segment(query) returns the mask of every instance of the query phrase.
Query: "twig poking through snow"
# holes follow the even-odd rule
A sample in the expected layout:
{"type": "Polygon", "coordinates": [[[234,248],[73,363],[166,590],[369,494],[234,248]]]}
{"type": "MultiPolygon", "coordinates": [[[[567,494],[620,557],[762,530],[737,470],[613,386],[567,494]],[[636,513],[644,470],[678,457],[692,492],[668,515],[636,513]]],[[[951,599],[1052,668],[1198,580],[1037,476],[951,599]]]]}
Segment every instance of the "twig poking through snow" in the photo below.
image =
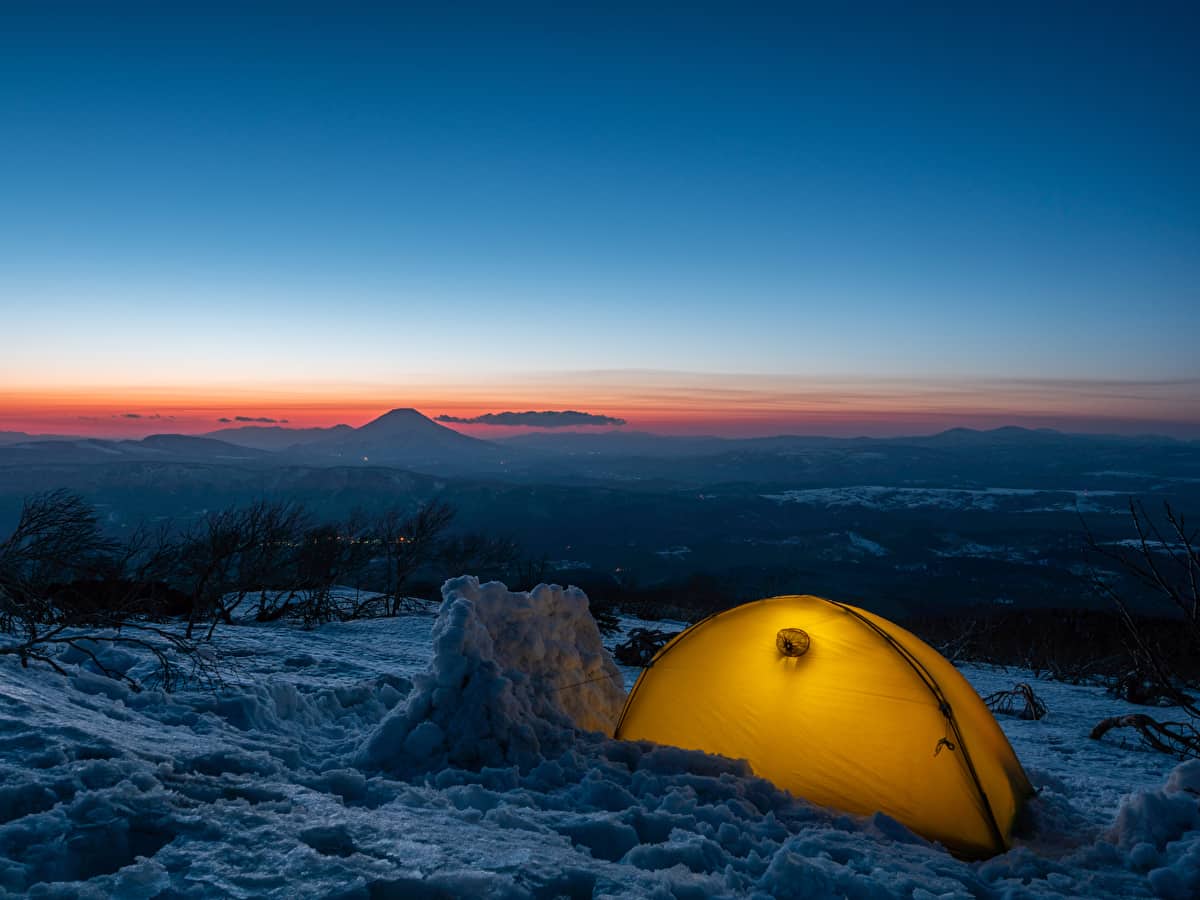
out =
{"type": "Polygon", "coordinates": [[[1040,720],[1046,715],[1047,709],[1044,703],[1038,698],[1029,684],[1022,682],[1016,684],[1013,689],[997,691],[984,698],[985,703],[991,711],[998,714],[1013,715],[1025,720],[1040,720]]]}

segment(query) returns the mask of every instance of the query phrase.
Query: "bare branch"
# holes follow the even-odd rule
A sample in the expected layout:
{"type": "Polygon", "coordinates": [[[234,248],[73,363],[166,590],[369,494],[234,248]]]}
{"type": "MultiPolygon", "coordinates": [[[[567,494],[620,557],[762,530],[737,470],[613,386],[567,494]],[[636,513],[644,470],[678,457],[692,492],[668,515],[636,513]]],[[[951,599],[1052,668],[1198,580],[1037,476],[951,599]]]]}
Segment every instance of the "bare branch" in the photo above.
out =
{"type": "Polygon", "coordinates": [[[1151,749],[1182,758],[1200,758],[1200,732],[1192,723],[1176,722],[1159,722],[1144,714],[1130,714],[1106,718],[1097,724],[1090,733],[1089,738],[1099,740],[1111,730],[1119,728],[1131,728],[1135,730],[1144,744],[1151,749]]]}

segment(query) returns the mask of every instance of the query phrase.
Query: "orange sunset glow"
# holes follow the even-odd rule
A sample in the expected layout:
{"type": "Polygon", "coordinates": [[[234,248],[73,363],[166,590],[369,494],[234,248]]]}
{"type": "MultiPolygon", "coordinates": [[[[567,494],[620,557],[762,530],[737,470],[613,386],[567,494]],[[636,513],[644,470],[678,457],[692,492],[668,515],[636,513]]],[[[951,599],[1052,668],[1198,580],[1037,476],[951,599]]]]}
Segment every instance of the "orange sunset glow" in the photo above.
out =
{"type": "MultiPolygon", "coordinates": [[[[1123,433],[1156,430],[1188,435],[1197,431],[1200,402],[1189,383],[1156,382],[1128,383],[1073,381],[872,381],[652,372],[599,372],[533,376],[489,384],[479,381],[440,385],[433,376],[415,376],[398,385],[284,385],[248,388],[188,386],[28,389],[0,393],[0,430],[104,436],[140,436],[158,432],[201,433],[234,424],[280,424],[292,428],[362,423],[396,406],[413,406],[431,416],[469,417],[500,410],[581,408],[625,419],[627,429],[666,433],[759,436],[783,433],[889,435],[922,433],[959,425],[984,428],[1004,424],[1123,433]]],[[[501,436],[529,429],[451,423],[454,428],[471,434],[501,436]]]]}

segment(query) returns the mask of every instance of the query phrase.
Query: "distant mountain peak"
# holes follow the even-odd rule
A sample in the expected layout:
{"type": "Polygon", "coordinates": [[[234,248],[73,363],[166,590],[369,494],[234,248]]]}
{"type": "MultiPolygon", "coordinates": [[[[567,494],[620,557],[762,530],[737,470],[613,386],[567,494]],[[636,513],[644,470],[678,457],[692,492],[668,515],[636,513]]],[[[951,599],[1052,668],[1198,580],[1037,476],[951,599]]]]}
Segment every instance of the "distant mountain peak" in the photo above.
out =
{"type": "Polygon", "coordinates": [[[411,417],[428,418],[414,408],[410,407],[398,407],[391,410],[377,418],[376,421],[380,419],[385,419],[395,417],[411,417]]]}
{"type": "Polygon", "coordinates": [[[355,430],[360,433],[376,433],[389,432],[401,430],[408,431],[420,430],[434,432],[453,431],[429,418],[413,408],[395,408],[370,421],[355,430]]]}
{"type": "Polygon", "coordinates": [[[315,450],[341,456],[361,457],[363,461],[409,464],[416,462],[476,462],[486,459],[490,465],[500,452],[500,448],[489,442],[475,438],[439,424],[413,408],[402,407],[393,409],[332,441],[321,443],[315,450]]]}

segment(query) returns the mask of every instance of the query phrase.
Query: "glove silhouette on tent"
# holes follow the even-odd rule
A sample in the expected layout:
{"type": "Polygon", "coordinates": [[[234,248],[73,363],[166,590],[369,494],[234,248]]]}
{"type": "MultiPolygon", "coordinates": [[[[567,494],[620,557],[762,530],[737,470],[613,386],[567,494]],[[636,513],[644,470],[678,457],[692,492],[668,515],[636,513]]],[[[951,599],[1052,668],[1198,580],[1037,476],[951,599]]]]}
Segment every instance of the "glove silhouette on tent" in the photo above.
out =
{"type": "Polygon", "coordinates": [[[623,739],[643,739],[747,760],[756,774],[812,802],[865,816],[881,811],[963,857],[980,858],[1007,850],[1019,808],[1034,792],[1004,733],[972,687],[944,657],[903,628],[864,610],[814,596],[781,596],[743,605],[709,617],[674,637],[643,671],[628,698],[614,736],[623,739]]]}

